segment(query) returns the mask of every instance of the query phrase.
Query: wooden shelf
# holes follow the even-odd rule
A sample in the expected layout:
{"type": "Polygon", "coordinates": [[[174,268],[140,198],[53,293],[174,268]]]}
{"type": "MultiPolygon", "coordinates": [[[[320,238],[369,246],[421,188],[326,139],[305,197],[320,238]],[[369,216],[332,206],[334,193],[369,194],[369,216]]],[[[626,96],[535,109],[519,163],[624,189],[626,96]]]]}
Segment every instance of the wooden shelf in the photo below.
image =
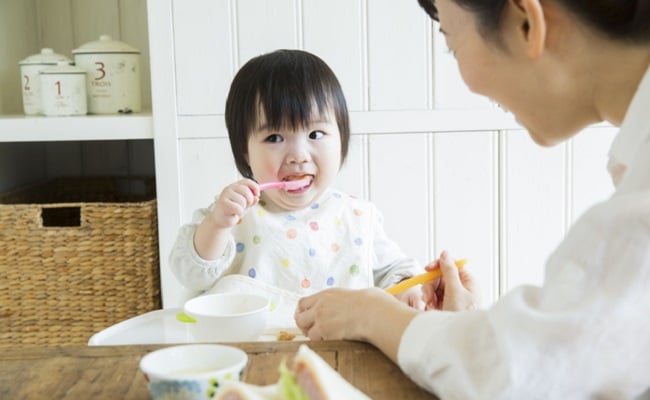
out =
{"type": "Polygon", "coordinates": [[[46,142],[69,141],[110,140],[153,139],[152,118],[151,113],[138,113],[129,115],[95,115],[72,117],[56,117],[13,115],[0,115],[0,142],[46,142]]]}

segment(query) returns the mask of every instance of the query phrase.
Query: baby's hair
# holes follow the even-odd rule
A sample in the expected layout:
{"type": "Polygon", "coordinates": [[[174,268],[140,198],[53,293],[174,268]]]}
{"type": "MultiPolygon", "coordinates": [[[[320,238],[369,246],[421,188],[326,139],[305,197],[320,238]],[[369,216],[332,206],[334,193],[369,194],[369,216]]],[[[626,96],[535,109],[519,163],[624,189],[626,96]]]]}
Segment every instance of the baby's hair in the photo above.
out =
{"type": "Polygon", "coordinates": [[[259,122],[260,111],[264,113],[266,123],[271,130],[278,130],[285,127],[297,129],[308,125],[315,116],[333,113],[341,135],[341,164],[347,156],[350,132],[347,104],[340,84],[334,73],[324,61],[315,55],[305,51],[283,49],[252,58],[242,66],[233,79],[226,102],[225,119],[232,151],[238,170],[244,177],[253,178],[247,158],[249,137],[259,122]]]}

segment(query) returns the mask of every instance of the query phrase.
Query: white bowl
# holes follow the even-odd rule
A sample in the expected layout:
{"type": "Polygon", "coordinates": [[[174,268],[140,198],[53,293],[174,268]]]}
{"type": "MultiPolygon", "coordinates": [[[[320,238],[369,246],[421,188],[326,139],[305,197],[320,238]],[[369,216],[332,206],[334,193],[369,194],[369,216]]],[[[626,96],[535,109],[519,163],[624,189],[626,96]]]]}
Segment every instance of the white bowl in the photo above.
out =
{"type": "Polygon", "coordinates": [[[245,293],[220,293],[200,296],[187,301],[184,306],[184,313],[196,321],[187,324],[190,333],[197,342],[211,342],[252,341],[257,340],[265,329],[270,302],[265,296],[245,293]]]}
{"type": "Polygon", "coordinates": [[[140,368],[148,384],[149,391],[153,399],[194,399],[199,400],[215,398],[219,387],[224,380],[240,380],[248,359],[247,354],[240,349],[231,346],[211,344],[192,344],[167,347],[150,353],[142,357],[140,361],[140,368]]]}

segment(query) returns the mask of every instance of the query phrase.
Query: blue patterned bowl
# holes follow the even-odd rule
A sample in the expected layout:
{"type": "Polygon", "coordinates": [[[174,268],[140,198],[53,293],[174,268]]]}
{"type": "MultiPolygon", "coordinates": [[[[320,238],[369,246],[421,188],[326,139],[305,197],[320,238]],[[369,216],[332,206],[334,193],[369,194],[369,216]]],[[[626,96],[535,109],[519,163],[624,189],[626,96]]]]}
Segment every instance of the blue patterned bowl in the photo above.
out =
{"type": "Polygon", "coordinates": [[[230,346],[211,344],[189,344],[169,347],[154,351],[144,356],[140,362],[140,368],[148,384],[150,395],[155,400],[181,399],[201,400],[215,398],[221,384],[225,380],[240,380],[248,358],[245,352],[237,348],[230,346]]]}

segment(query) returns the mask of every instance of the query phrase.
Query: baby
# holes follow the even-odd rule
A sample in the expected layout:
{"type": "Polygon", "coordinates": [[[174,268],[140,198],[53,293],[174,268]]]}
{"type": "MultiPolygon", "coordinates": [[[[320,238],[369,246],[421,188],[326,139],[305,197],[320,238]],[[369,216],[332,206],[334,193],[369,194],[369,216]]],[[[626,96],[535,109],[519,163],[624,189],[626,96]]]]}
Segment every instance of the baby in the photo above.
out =
{"type": "MultiPolygon", "coordinates": [[[[197,210],[192,223],[181,227],[170,258],[171,267],[178,280],[188,288],[201,292],[237,291],[263,293],[272,300],[268,327],[287,328],[295,326],[293,315],[299,298],[330,287],[361,288],[376,286],[386,288],[423,270],[415,260],[405,256],[397,245],[387,237],[382,226],[382,216],[373,204],[331,188],[347,155],[350,134],[348,110],[341,87],[333,71],[317,56],[301,50],[280,50],[250,59],[238,72],[231,85],[227,100],[225,116],[232,151],[238,170],[244,178],[227,186],[208,209],[197,210]],[[287,188],[260,190],[260,183],[296,181],[287,188]]],[[[418,309],[423,308],[419,286],[399,295],[401,300],[418,309]]]]}

